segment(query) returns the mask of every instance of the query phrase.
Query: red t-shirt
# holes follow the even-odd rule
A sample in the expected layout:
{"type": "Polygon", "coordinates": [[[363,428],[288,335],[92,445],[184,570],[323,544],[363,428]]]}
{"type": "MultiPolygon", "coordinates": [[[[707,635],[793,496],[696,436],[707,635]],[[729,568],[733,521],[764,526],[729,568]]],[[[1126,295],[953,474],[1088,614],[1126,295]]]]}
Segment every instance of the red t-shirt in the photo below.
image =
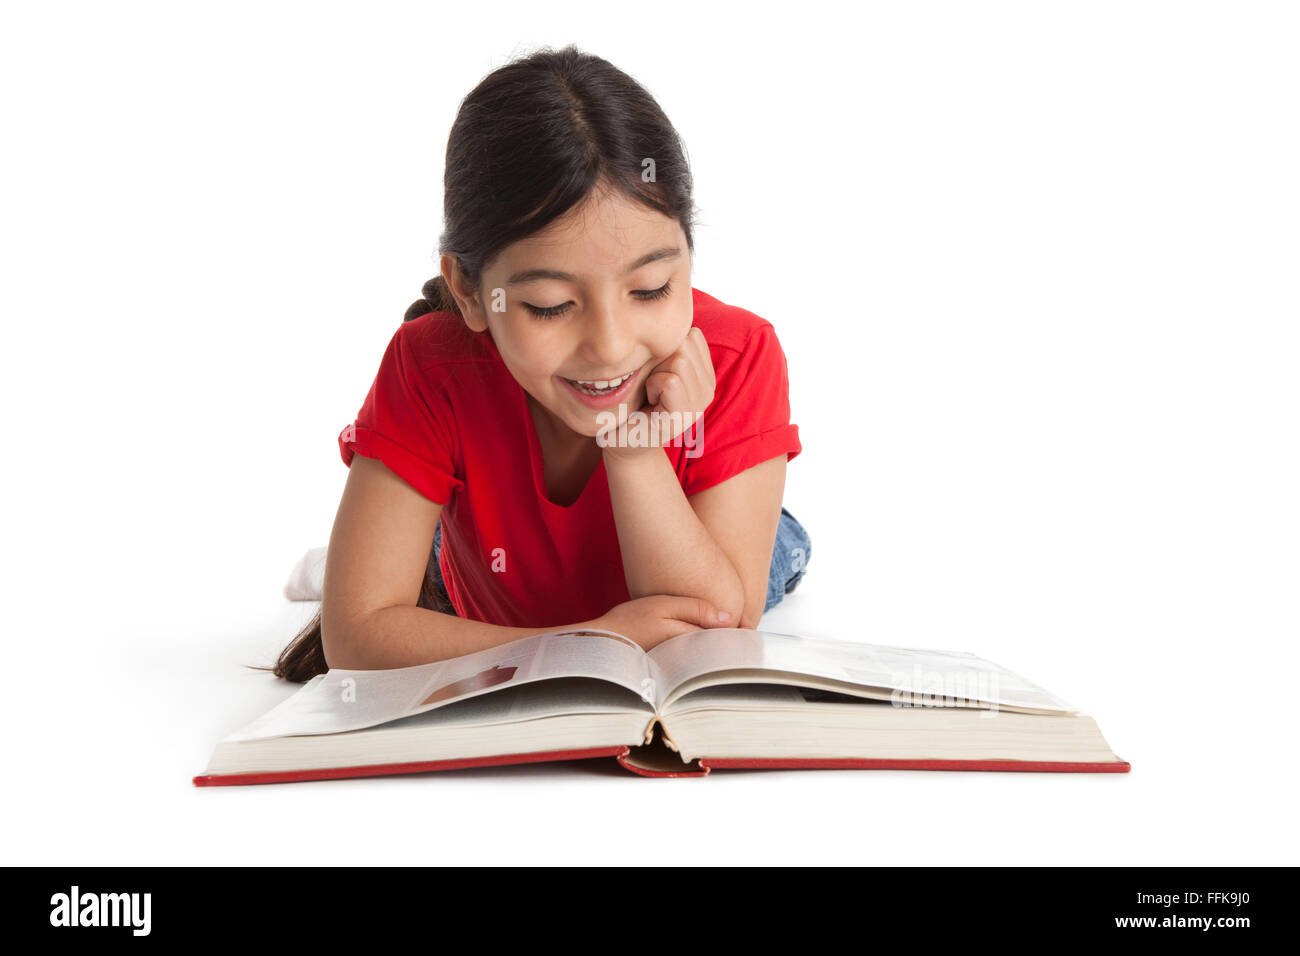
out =
{"type": "MultiPolygon", "coordinates": [[[[489,332],[474,334],[454,312],[431,312],[400,326],[386,349],[375,380],[354,422],[339,434],[342,460],[349,465],[354,453],[379,460],[428,499],[443,504],[440,564],[449,597],[459,616],[504,626],[533,627],[563,626],[595,618],[629,599],[603,460],[578,498],[564,507],[546,497],[540,444],[524,391],[505,366],[489,332]]],[[[716,374],[715,396],[700,421],[663,449],[689,497],[783,452],[792,460],[802,450],[796,425],[791,424],[786,360],[772,325],[763,318],[693,289],[694,325],[704,333],[716,374]]]]}

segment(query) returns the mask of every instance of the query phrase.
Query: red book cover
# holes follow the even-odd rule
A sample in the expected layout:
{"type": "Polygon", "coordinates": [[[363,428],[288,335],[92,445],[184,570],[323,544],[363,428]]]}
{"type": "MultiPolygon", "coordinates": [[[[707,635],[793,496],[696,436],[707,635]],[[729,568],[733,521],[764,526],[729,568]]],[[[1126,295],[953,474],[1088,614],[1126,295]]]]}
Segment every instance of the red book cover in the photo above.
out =
{"type": "Polygon", "coordinates": [[[531,763],[611,756],[619,756],[629,749],[625,746],[529,753],[446,760],[315,769],[310,770],[197,775],[191,779],[195,786],[214,786],[293,782],[300,781],[403,774],[486,766],[531,763]]]}
{"type": "Polygon", "coordinates": [[[824,759],[701,758],[686,764],[675,754],[650,746],[634,749],[624,745],[614,747],[504,755],[475,758],[292,771],[199,775],[192,778],[194,786],[243,785],[405,774],[476,767],[543,762],[613,756],[626,769],[638,775],[652,777],[703,777],[714,769],[805,769],[953,770],[972,771],[1128,773],[1132,767],[1129,763],[1051,762],[1008,760],[861,759],[824,759]]]}

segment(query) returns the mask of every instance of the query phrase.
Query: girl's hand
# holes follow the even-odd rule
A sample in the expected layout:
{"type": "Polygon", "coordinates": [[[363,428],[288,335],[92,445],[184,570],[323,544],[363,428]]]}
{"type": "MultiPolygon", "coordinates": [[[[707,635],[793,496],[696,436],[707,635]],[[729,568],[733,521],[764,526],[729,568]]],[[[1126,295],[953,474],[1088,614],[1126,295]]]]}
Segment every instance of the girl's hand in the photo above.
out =
{"type": "Polygon", "coordinates": [[[672,595],[650,595],[619,604],[595,620],[586,622],[580,626],[611,631],[630,638],[647,651],[663,641],[688,632],[715,627],[735,627],[728,614],[726,621],[720,615],[727,612],[719,612],[710,602],[701,598],[672,595]]]}
{"type": "Polygon", "coordinates": [[[607,452],[631,454],[641,448],[668,445],[702,416],[705,409],[714,400],[716,377],[707,342],[700,328],[692,327],[676,351],[653,369],[645,384],[647,404],[638,412],[631,413],[622,433],[607,430],[607,452]],[[646,415],[649,420],[642,434],[647,436],[649,444],[630,446],[623,439],[634,425],[633,415],[646,415]]]}

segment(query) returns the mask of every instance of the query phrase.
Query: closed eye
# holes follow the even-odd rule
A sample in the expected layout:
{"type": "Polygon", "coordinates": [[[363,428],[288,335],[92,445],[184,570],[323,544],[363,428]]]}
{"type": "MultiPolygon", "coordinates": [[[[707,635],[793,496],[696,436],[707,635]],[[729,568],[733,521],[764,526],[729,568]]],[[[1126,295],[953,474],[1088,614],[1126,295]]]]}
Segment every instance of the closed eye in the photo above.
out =
{"type": "MultiPolygon", "coordinates": [[[[524,303],[524,307],[539,319],[551,319],[559,317],[569,310],[573,302],[567,302],[551,307],[537,307],[528,303],[524,303]]],[[[664,298],[670,295],[672,290],[671,280],[661,287],[653,290],[635,290],[631,293],[641,301],[648,302],[664,298]]]]}

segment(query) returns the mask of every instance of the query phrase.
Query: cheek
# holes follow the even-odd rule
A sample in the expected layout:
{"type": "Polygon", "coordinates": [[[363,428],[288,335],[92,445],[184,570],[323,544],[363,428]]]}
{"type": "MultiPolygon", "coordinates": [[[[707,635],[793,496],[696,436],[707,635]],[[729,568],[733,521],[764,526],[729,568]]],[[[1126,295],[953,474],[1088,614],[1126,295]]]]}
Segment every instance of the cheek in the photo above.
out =
{"type": "Polygon", "coordinates": [[[545,394],[547,390],[556,387],[555,370],[550,366],[539,364],[536,360],[520,355],[515,355],[504,361],[513,379],[536,397],[545,394]]]}
{"type": "Polygon", "coordinates": [[[647,340],[656,361],[664,361],[680,348],[692,326],[693,318],[693,309],[691,303],[687,303],[685,307],[665,317],[652,328],[647,340]]]}
{"type": "MultiPolygon", "coordinates": [[[[558,367],[557,351],[553,343],[546,340],[544,336],[534,335],[515,336],[511,341],[508,365],[517,378],[539,382],[552,378],[558,367]]],[[[498,349],[502,345],[498,341],[498,349]]]]}

